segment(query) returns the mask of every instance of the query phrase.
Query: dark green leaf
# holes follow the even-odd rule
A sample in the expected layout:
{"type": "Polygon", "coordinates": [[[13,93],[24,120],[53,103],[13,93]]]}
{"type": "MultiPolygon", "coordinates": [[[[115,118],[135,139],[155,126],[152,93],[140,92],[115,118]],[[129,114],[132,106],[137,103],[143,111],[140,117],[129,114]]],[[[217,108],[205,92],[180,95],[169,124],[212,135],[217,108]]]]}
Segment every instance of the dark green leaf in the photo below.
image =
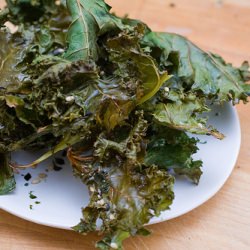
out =
{"type": "Polygon", "coordinates": [[[162,126],[157,126],[153,128],[153,136],[148,138],[149,142],[146,153],[145,160],[145,165],[150,165],[154,164],[164,169],[171,170],[173,169],[176,173],[180,174],[184,174],[196,183],[198,183],[202,173],[201,169],[202,163],[201,161],[194,161],[191,156],[198,151],[197,140],[193,138],[191,138],[184,132],[172,129],[168,129],[162,126]]]}
{"type": "Polygon", "coordinates": [[[140,112],[135,115],[137,119],[131,121],[134,127],[130,130],[123,128],[127,135],[126,139],[114,141],[109,138],[104,139],[99,137],[94,144],[94,152],[89,151],[84,153],[84,149],[89,144],[84,142],[81,148],[80,144],[69,151],[69,158],[78,174],[82,176],[83,181],[88,185],[90,193],[90,202],[88,206],[83,209],[83,218],[81,222],[75,229],[82,233],[86,233],[96,228],[96,222],[99,217],[103,223],[101,229],[104,233],[106,237],[97,245],[102,249],[108,249],[117,245],[117,249],[121,249],[122,241],[131,235],[140,234],[146,234],[146,230],[142,228],[154,215],[158,216],[160,212],[168,209],[174,197],[172,189],[174,178],[165,171],[160,169],[155,164],[147,167],[140,164],[141,157],[144,153],[144,146],[147,127],[146,121],[142,118],[144,113],[140,112]]]}
{"type": "Polygon", "coordinates": [[[206,123],[207,119],[199,117],[194,113],[197,112],[201,113],[208,110],[204,104],[198,99],[195,100],[189,101],[179,104],[173,103],[175,104],[169,103],[166,104],[162,103],[156,105],[153,115],[155,119],[159,124],[167,126],[174,129],[186,131],[191,133],[200,134],[212,135],[219,139],[223,139],[225,137],[214,128],[207,128],[206,123]]]}
{"type": "Polygon", "coordinates": [[[99,36],[106,32],[110,30],[119,29],[123,28],[122,22],[117,18],[109,13],[110,7],[102,0],[94,0],[90,1],[86,0],[67,0],[67,5],[69,9],[72,19],[72,23],[69,29],[67,41],[68,41],[68,48],[64,57],[72,61],[81,60],[85,60],[87,61],[91,59],[96,60],[98,57],[98,48],[97,41],[99,36]]]}
{"type": "Polygon", "coordinates": [[[126,85],[133,84],[133,86],[129,86],[131,91],[135,87],[135,94],[137,98],[137,106],[145,102],[154,96],[158,91],[164,82],[170,78],[166,72],[161,72],[157,67],[155,60],[150,56],[145,54],[140,48],[139,43],[139,39],[144,33],[144,26],[137,26],[132,32],[126,33],[128,32],[121,33],[116,37],[109,39],[107,43],[107,47],[109,54],[110,59],[115,66],[114,67],[115,69],[114,74],[122,78],[126,85]]]}
{"type": "Polygon", "coordinates": [[[173,73],[177,75],[184,83],[188,84],[193,91],[200,91],[208,97],[211,97],[221,102],[232,100],[236,102],[240,100],[246,101],[247,96],[243,88],[245,79],[242,77],[240,69],[233,68],[231,64],[227,64],[219,56],[204,52],[184,37],[174,34],[149,32],[143,39],[143,44],[154,48],[158,48],[161,52],[160,63],[164,64],[167,60],[175,64],[177,63],[171,60],[171,56],[175,52],[178,56],[178,61],[176,67],[173,73]]]}
{"type": "Polygon", "coordinates": [[[10,20],[15,24],[20,24],[20,22],[26,22],[30,23],[38,20],[45,15],[49,13],[53,13],[56,8],[55,1],[53,0],[6,0],[7,4],[7,6],[11,14],[11,18],[10,20]]]}
{"type": "Polygon", "coordinates": [[[23,81],[26,76],[22,73],[23,69],[23,68],[18,66],[23,62],[23,61],[25,57],[25,53],[24,52],[25,48],[25,44],[23,44],[23,42],[22,38],[13,36],[6,30],[1,28],[0,33],[0,45],[1,43],[0,52],[0,76],[1,74],[0,83],[0,87],[3,88],[7,88],[10,90],[16,89],[20,87],[20,82],[22,79],[23,81]]]}

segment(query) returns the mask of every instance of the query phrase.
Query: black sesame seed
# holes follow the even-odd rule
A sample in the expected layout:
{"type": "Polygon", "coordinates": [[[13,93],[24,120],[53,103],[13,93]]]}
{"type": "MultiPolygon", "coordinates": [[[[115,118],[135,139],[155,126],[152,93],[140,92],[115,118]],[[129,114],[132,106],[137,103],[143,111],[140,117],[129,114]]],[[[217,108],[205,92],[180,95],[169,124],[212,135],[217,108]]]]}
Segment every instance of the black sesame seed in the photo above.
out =
{"type": "Polygon", "coordinates": [[[25,180],[28,181],[32,178],[31,174],[29,173],[27,173],[24,177],[25,180]]]}
{"type": "Polygon", "coordinates": [[[65,164],[65,160],[62,158],[55,158],[54,160],[56,164],[62,165],[65,164]]]}
{"type": "Polygon", "coordinates": [[[58,171],[62,170],[62,167],[58,166],[53,160],[53,167],[54,171],[58,171]]]}

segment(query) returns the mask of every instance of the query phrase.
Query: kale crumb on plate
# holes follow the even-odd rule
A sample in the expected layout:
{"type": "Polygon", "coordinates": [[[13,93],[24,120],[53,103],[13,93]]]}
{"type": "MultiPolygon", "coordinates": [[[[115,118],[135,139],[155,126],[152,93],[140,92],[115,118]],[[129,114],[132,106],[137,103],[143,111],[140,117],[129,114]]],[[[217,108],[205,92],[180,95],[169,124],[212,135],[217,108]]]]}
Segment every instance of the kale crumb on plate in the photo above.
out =
{"type": "Polygon", "coordinates": [[[29,198],[32,199],[36,199],[38,197],[34,195],[32,190],[31,192],[30,190],[29,194],[29,198]]]}
{"type": "MultiPolygon", "coordinates": [[[[102,0],[69,0],[60,2],[51,0],[7,0],[7,7],[0,12],[0,186],[0,195],[6,195],[16,189],[13,169],[34,167],[60,151],[63,157],[67,156],[76,175],[80,177],[89,190],[90,197],[88,205],[82,209],[82,219],[73,229],[83,234],[97,230],[97,220],[103,221],[100,230],[104,238],[95,245],[101,249],[122,249],[122,241],[133,235],[148,235],[149,231],[143,227],[155,216],[159,216],[162,211],[169,209],[174,199],[173,185],[179,174],[186,176],[183,180],[198,184],[202,173],[202,161],[193,159],[193,154],[197,153],[198,134],[209,135],[221,140],[225,136],[209,124],[207,118],[201,115],[208,112],[213,104],[246,102],[250,89],[247,83],[250,79],[249,65],[246,61],[237,69],[216,54],[204,52],[191,42],[180,35],[153,31],[144,23],[138,20],[118,17],[110,13],[110,7],[102,0]],[[24,150],[47,149],[46,153],[33,162],[24,166],[17,166],[12,162],[11,153],[20,149],[24,150]],[[7,21],[17,26],[17,31],[13,33],[5,25],[7,21]]],[[[61,170],[65,162],[63,158],[54,158],[53,167],[56,171],[61,170]]],[[[31,200],[36,197],[30,192],[31,200]]]]}

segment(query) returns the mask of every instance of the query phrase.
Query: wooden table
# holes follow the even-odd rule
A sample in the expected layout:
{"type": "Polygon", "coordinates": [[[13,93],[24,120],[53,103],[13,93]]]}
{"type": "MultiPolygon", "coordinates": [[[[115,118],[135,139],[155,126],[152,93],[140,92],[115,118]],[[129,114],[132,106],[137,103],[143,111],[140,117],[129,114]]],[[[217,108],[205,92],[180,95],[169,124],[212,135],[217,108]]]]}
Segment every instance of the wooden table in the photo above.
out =
{"type": "MultiPolygon", "coordinates": [[[[240,104],[238,108],[242,129],[242,145],[238,161],[232,175],[222,189],[211,199],[202,206],[183,216],[160,224],[149,226],[153,233],[150,237],[137,237],[128,239],[125,243],[125,250],[147,249],[166,250],[173,250],[226,249],[237,249],[241,250],[250,249],[250,122],[250,104],[245,106],[240,104]]],[[[250,0],[162,0],[108,0],[110,4],[114,6],[114,11],[121,16],[128,12],[130,17],[141,19],[150,25],[153,30],[177,32],[188,37],[202,48],[222,55],[226,60],[238,65],[245,59],[250,60],[250,0]]],[[[94,249],[93,244],[99,237],[95,234],[91,234],[85,237],[69,231],[61,230],[38,225],[20,219],[3,211],[0,211],[0,250],[53,250],[58,249],[77,250],[81,249],[88,250],[94,249]]],[[[4,2],[0,0],[0,6],[4,2]]]]}

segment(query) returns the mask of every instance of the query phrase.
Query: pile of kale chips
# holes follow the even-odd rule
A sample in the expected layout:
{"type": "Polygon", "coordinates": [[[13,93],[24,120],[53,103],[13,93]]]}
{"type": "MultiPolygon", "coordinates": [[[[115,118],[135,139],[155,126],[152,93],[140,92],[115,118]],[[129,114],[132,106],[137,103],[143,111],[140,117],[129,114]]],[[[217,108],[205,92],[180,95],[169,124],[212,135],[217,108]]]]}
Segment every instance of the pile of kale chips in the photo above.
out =
{"type": "Polygon", "coordinates": [[[110,7],[102,0],[67,0],[60,3],[52,0],[7,0],[7,6],[0,14],[0,184],[0,194],[6,194],[15,188],[15,182],[12,171],[11,152],[22,149],[35,149],[48,148],[47,153],[26,167],[34,166],[59,151],[67,149],[67,155],[75,172],[88,187],[90,196],[89,205],[82,209],[83,217],[80,222],[74,229],[82,234],[97,230],[96,221],[101,218],[102,224],[100,229],[104,236],[97,246],[101,249],[121,249],[123,240],[132,235],[149,233],[143,226],[154,216],[169,208],[174,198],[173,188],[175,176],[179,174],[187,176],[193,183],[198,183],[201,175],[202,162],[193,160],[192,155],[196,153],[198,140],[187,135],[187,133],[210,135],[222,140],[223,135],[214,128],[207,124],[207,119],[200,115],[209,111],[208,103],[217,103],[246,101],[249,88],[246,83],[250,77],[247,63],[243,63],[242,67],[234,68],[217,55],[203,52],[188,40],[176,34],[153,32],[141,21],[116,17],[110,13],[110,7]],[[5,25],[7,20],[19,28],[14,34],[5,25]]]}

